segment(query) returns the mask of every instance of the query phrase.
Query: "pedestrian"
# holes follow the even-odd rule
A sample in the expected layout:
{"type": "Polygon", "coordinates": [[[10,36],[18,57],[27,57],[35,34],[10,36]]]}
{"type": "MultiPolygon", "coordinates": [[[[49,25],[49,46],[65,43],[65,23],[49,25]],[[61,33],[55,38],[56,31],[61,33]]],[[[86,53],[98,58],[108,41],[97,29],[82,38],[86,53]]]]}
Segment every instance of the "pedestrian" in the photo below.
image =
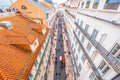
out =
{"type": "Polygon", "coordinates": [[[57,65],[57,61],[55,61],[56,66],[57,65]]]}
{"type": "Polygon", "coordinates": [[[69,54],[70,56],[70,51],[69,54]]]}
{"type": "Polygon", "coordinates": [[[60,49],[57,50],[60,51],[60,49]]]}
{"type": "Polygon", "coordinates": [[[67,78],[67,75],[65,75],[65,78],[67,78]]]}
{"type": "Polygon", "coordinates": [[[57,72],[56,75],[57,77],[57,72]]]}

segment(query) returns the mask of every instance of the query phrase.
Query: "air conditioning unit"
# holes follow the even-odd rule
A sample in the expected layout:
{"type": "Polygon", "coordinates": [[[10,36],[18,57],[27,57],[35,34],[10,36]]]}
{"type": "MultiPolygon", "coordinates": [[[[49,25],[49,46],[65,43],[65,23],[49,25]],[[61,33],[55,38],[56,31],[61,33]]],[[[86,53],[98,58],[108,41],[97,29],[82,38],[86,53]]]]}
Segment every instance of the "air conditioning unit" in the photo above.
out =
{"type": "Polygon", "coordinates": [[[0,26],[4,26],[2,27],[9,29],[13,28],[12,23],[9,21],[2,21],[1,23],[0,21],[0,26]]]}

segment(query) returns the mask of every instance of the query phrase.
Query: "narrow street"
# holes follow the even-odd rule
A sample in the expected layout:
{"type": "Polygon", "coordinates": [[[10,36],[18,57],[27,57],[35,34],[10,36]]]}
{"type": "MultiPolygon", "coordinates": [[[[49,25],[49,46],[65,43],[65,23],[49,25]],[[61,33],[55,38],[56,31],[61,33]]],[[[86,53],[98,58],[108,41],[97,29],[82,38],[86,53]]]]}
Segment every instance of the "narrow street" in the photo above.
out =
{"type": "Polygon", "coordinates": [[[56,24],[54,25],[55,27],[53,31],[54,31],[53,34],[52,43],[51,47],[52,45],[52,50],[50,62],[48,77],[47,79],[50,80],[72,80],[70,72],[69,56],[69,54],[68,56],[69,50],[67,44],[67,37],[65,33],[65,27],[64,23],[63,16],[59,16],[57,19],[56,24]],[[60,57],[65,57],[65,62],[64,62],[65,64],[62,63],[60,59],[60,57]]]}

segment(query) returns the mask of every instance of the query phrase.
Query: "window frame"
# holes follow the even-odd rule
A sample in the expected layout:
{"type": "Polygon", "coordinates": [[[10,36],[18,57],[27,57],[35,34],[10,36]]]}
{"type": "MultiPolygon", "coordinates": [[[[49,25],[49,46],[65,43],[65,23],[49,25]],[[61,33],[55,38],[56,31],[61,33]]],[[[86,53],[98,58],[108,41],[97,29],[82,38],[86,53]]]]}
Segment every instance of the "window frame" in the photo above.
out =
{"type": "Polygon", "coordinates": [[[117,57],[120,56],[120,44],[116,43],[113,48],[111,52],[111,53],[114,57],[115,58],[119,61],[120,61],[120,58],[117,57]],[[115,52],[115,50],[116,50],[116,51],[115,52]]]}
{"type": "Polygon", "coordinates": [[[85,38],[86,37],[82,36],[81,41],[82,44],[84,44],[85,38]]]}
{"type": "Polygon", "coordinates": [[[92,47],[92,45],[88,42],[87,46],[86,47],[86,48],[89,53],[92,47]]]}
{"type": "Polygon", "coordinates": [[[87,33],[89,28],[89,25],[87,23],[84,30],[86,34],[87,33]]]}
{"type": "Polygon", "coordinates": [[[98,70],[103,77],[110,69],[109,65],[103,60],[98,67],[98,70]],[[107,67],[109,68],[107,69],[109,70],[105,71],[107,67]],[[102,67],[100,70],[101,65],[102,67]],[[104,64],[104,65],[103,66],[103,64],[104,64]],[[104,72],[104,73],[103,74],[103,72],[104,72]]]}
{"type": "Polygon", "coordinates": [[[91,36],[91,39],[96,39],[97,36],[99,31],[96,29],[94,29],[91,36]]]}
{"type": "Polygon", "coordinates": [[[85,60],[86,60],[86,56],[83,54],[81,58],[82,63],[84,64],[85,60]]]}
{"type": "Polygon", "coordinates": [[[97,80],[97,79],[94,73],[93,72],[89,75],[89,79],[92,80],[97,80]]]}

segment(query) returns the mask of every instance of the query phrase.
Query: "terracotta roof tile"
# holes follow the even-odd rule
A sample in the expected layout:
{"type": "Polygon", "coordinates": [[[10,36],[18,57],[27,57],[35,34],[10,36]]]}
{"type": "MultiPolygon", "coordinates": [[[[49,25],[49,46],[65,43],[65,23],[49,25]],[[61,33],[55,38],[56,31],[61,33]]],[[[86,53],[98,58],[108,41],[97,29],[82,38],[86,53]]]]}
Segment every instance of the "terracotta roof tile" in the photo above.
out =
{"type": "MultiPolygon", "coordinates": [[[[44,19],[46,18],[46,16],[44,12],[45,11],[43,11],[37,7],[31,4],[26,0],[18,0],[10,7],[12,8],[16,8],[21,12],[23,12],[21,13],[32,18],[39,18],[37,17],[44,19]],[[23,5],[27,7],[27,9],[25,9],[25,10],[21,8],[23,5]]],[[[41,21],[39,20],[32,20],[38,23],[41,21]]]]}
{"type": "Polygon", "coordinates": [[[39,27],[39,25],[32,21],[19,15],[15,15],[17,16],[6,17],[4,18],[0,18],[0,21],[10,21],[12,23],[13,27],[12,29],[8,29],[0,27],[1,28],[3,29],[0,29],[0,77],[1,75],[4,79],[5,80],[16,80],[17,77],[20,76],[20,79],[26,80],[27,76],[28,76],[33,65],[35,61],[38,54],[38,51],[40,51],[42,45],[49,31],[47,28],[47,31],[45,35],[43,35],[35,31],[30,27],[33,26],[33,25],[39,27]],[[28,44],[33,42],[37,37],[39,42],[39,48],[38,46],[37,50],[34,54],[30,51],[29,50],[25,50],[21,48],[17,45],[13,45],[16,44],[24,44],[22,43],[27,44],[28,42],[28,44]],[[23,71],[21,76],[19,75],[22,69],[23,69],[23,71]],[[27,65],[27,66],[24,65],[28,64],[27,65]]]}

